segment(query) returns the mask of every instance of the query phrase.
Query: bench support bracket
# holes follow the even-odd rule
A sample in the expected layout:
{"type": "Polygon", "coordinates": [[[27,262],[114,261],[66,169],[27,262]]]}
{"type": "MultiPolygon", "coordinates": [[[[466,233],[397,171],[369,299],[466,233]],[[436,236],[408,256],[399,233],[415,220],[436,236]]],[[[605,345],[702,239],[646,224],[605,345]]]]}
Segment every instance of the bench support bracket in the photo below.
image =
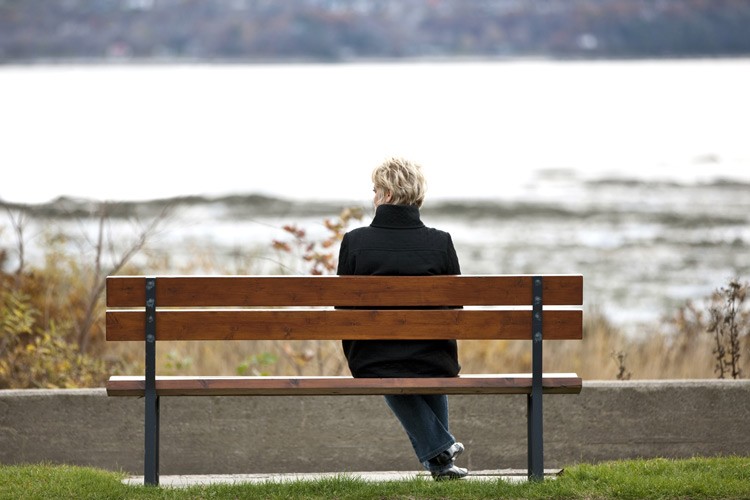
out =
{"type": "Polygon", "coordinates": [[[156,393],[155,381],[156,361],[156,279],[151,277],[146,279],[146,305],[145,343],[145,433],[144,480],[145,485],[159,485],[159,398],[156,393]]]}
{"type": "Polygon", "coordinates": [[[532,279],[532,292],[533,296],[532,309],[532,388],[531,393],[527,396],[528,452],[528,476],[530,480],[543,480],[544,475],[543,454],[543,422],[542,399],[543,395],[542,376],[543,369],[542,356],[543,330],[543,278],[535,275],[532,279]]]}

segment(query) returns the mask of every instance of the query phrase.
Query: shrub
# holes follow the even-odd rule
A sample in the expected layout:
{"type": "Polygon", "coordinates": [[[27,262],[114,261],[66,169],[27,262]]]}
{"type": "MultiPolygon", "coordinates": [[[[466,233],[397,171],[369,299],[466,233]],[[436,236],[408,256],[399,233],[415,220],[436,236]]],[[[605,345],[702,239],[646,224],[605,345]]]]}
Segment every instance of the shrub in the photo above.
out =
{"type": "Polygon", "coordinates": [[[740,378],[742,373],[739,363],[741,354],[740,338],[747,337],[750,332],[750,314],[744,307],[748,287],[748,283],[741,283],[739,279],[734,279],[729,282],[728,286],[720,288],[714,292],[709,310],[710,320],[706,331],[713,335],[714,344],[713,353],[716,359],[715,372],[722,379],[729,375],[734,379],[740,378]]]}
{"type": "Polygon", "coordinates": [[[337,267],[337,256],[332,248],[340,242],[350,223],[354,220],[361,220],[364,213],[363,209],[358,207],[350,207],[342,210],[337,220],[326,219],[323,224],[329,232],[328,236],[319,241],[311,240],[305,230],[294,224],[290,224],[283,226],[284,231],[293,237],[291,241],[275,240],[272,243],[274,250],[285,253],[297,253],[302,260],[309,265],[308,273],[314,275],[331,274],[335,272],[337,267]]]}
{"type": "Polygon", "coordinates": [[[0,293],[0,302],[2,309],[0,316],[0,388],[65,388],[100,385],[106,378],[105,362],[80,352],[75,344],[70,342],[66,335],[70,330],[68,325],[60,325],[53,319],[43,323],[40,312],[32,303],[30,296],[3,283],[0,293]]]}
{"type": "Polygon", "coordinates": [[[32,265],[25,260],[25,228],[31,217],[25,211],[8,211],[17,240],[15,249],[17,268],[12,272],[6,270],[9,252],[4,249],[0,252],[0,373],[0,388],[21,388],[84,387],[100,385],[120,361],[104,362],[104,349],[103,294],[106,276],[124,270],[132,257],[145,245],[146,239],[156,228],[166,215],[166,211],[142,228],[133,241],[127,243],[117,253],[109,232],[109,204],[100,203],[95,213],[98,230],[92,239],[85,235],[77,239],[47,226],[40,238],[44,254],[41,264],[32,265]],[[81,248],[81,256],[71,252],[73,248],[81,248]],[[107,257],[112,257],[111,265],[104,264],[107,257]]]}

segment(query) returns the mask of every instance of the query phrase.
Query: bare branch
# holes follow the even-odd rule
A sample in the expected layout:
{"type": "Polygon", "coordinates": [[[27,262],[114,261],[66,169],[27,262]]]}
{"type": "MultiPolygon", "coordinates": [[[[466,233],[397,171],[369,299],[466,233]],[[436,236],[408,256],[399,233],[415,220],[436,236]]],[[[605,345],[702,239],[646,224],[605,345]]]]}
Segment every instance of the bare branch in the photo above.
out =
{"type": "Polygon", "coordinates": [[[24,232],[29,219],[27,212],[20,210],[14,212],[10,207],[6,207],[6,210],[10,219],[13,229],[16,235],[16,249],[18,257],[18,266],[15,273],[16,284],[18,287],[25,265],[25,241],[24,232]]]}
{"type": "Polygon", "coordinates": [[[105,269],[102,262],[105,246],[114,252],[113,238],[106,231],[109,220],[109,205],[104,201],[100,206],[97,237],[96,237],[94,270],[92,274],[92,281],[84,315],[78,327],[78,344],[81,353],[86,353],[90,343],[90,330],[98,318],[98,310],[97,305],[106,287],[106,276],[117,274],[138,252],[144,248],[149,238],[155,234],[171,211],[172,206],[168,205],[144,227],[143,226],[135,239],[115,260],[112,266],[105,269]]]}

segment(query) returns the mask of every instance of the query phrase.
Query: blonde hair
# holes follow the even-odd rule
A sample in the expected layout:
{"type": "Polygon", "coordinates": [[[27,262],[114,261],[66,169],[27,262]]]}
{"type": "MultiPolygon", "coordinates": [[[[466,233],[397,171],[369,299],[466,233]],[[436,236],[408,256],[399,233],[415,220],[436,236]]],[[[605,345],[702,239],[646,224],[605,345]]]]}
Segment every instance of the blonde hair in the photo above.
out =
{"type": "Polygon", "coordinates": [[[377,194],[384,198],[389,191],[392,197],[390,201],[391,204],[421,206],[424,200],[426,189],[426,181],[419,165],[403,158],[392,157],[387,159],[372,171],[372,181],[377,194]]]}

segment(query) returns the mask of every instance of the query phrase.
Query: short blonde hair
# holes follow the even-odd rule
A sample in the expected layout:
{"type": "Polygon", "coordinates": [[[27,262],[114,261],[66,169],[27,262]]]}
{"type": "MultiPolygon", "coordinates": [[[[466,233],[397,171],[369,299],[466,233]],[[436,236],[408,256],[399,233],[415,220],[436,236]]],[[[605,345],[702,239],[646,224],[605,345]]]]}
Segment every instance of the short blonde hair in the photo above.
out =
{"type": "Polygon", "coordinates": [[[392,197],[389,203],[401,205],[415,205],[420,208],[424,200],[426,189],[426,181],[420,165],[403,158],[393,157],[387,159],[372,171],[372,180],[375,190],[383,196],[390,191],[392,197]]]}

